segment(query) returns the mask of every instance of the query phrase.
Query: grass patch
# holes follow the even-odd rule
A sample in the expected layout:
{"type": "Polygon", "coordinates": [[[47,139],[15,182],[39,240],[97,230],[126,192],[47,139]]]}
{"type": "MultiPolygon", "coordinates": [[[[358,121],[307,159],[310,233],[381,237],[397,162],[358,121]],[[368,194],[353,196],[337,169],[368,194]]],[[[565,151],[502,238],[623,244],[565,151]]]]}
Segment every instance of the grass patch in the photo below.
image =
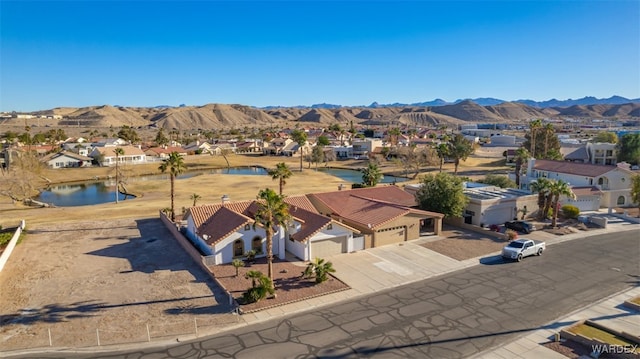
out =
{"type": "Polygon", "coordinates": [[[583,336],[588,338],[597,339],[605,343],[610,344],[629,347],[636,344],[625,339],[607,331],[602,330],[594,327],[587,324],[582,324],[573,327],[567,330],[574,334],[579,334],[583,336]]]}
{"type": "Polygon", "coordinates": [[[3,232],[5,233],[0,233],[0,247],[3,247],[7,245],[13,236],[14,232],[3,232]]]}

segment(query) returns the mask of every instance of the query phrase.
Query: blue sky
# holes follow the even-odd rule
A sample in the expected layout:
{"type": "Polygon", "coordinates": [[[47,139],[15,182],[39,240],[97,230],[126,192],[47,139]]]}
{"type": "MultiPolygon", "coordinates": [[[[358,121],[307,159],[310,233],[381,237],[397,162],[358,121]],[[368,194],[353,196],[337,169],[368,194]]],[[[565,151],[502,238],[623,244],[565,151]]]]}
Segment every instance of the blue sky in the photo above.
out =
{"type": "Polygon", "coordinates": [[[640,98],[640,2],[634,1],[423,1],[256,1],[218,2],[126,1],[0,1],[0,111],[33,111],[65,106],[76,107],[98,105],[143,106],[220,103],[237,103],[259,107],[271,105],[309,105],[323,102],[353,106],[373,103],[420,102],[439,98],[450,101],[461,98],[494,97],[506,100],[625,96],[629,98],[640,98]]]}

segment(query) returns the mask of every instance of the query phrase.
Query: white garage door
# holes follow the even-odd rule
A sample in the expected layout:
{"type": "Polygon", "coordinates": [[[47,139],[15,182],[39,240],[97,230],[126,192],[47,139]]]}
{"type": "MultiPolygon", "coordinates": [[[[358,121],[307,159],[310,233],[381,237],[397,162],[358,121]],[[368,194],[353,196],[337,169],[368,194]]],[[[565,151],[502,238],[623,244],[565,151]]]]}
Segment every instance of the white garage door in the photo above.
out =
{"type": "Polygon", "coordinates": [[[316,241],[311,242],[311,255],[309,259],[313,261],[316,257],[319,258],[325,258],[334,255],[346,252],[346,237],[340,237],[336,238],[333,238],[316,241]]]}

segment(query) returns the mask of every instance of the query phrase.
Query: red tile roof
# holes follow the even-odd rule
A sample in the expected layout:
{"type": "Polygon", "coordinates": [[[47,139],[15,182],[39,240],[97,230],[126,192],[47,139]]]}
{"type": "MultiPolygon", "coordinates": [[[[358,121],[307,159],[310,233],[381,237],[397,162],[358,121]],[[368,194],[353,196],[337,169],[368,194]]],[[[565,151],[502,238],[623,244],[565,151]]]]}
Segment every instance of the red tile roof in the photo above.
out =
{"type": "Polygon", "coordinates": [[[575,195],[578,196],[585,196],[592,195],[590,196],[602,195],[603,193],[598,187],[594,186],[588,186],[584,187],[573,187],[571,188],[575,195]]]}
{"type": "Polygon", "coordinates": [[[616,169],[618,166],[603,165],[599,165],[584,163],[569,162],[565,161],[543,160],[535,160],[534,167],[536,170],[552,172],[567,174],[578,175],[590,177],[597,177],[616,169]]]}
{"type": "MultiPolygon", "coordinates": [[[[202,236],[206,234],[208,237],[206,241],[210,244],[214,244],[230,235],[235,231],[247,224],[253,224],[255,214],[258,209],[257,201],[253,200],[248,201],[230,202],[222,204],[206,205],[193,207],[189,208],[189,214],[193,219],[198,235],[202,236]]],[[[291,215],[302,224],[301,229],[291,237],[295,240],[303,242],[307,240],[331,222],[330,218],[320,215],[306,196],[295,196],[291,197],[285,197],[285,202],[290,205],[289,211],[291,215]]]]}
{"type": "Polygon", "coordinates": [[[222,206],[201,225],[198,229],[198,234],[201,236],[207,235],[206,242],[211,245],[227,237],[232,233],[244,225],[253,223],[252,219],[240,213],[235,212],[226,207],[222,206]]]}
{"type": "Polygon", "coordinates": [[[438,213],[418,210],[409,207],[415,206],[416,202],[414,196],[395,186],[385,186],[381,187],[377,187],[313,194],[307,195],[311,198],[319,201],[332,210],[331,216],[341,217],[354,223],[358,223],[364,227],[376,228],[405,215],[410,213],[421,214],[433,217],[441,218],[445,215],[438,213]]]}

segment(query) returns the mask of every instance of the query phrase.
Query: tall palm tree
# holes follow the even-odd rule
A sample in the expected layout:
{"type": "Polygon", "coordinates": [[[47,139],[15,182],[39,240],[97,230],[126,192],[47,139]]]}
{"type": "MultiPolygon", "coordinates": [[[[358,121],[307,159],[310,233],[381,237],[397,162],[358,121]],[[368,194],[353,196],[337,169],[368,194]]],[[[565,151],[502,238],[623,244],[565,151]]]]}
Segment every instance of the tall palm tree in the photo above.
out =
{"type": "Polygon", "coordinates": [[[286,179],[290,178],[293,174],[289,167],[283,162],[276,164],[276,168],[268,170],[268,174],[272,177],[273,180],[279,179],[279,195],[282,196],[283,194],[283,188],[286,183],[286,179]]]}
{"type": "Polygon", "coordinates": [[[522,167],[526,165],[530,157],[529,151],[525,147],[521,147],[516,150],[515,157],[515,180],[516,184],[520,189],[520,179],[522,171],[522,167]]]}
{"type": "Polygon", "coordinates": [[[441,143],[436,146],[436,152],[439,159],[439,172],[442,172],[443,165],[445,160],[449,155],[449,147],[447,143],[441,143]]]}
{"type": "Polygon", "coordinates": [[[186,171],[186,165],[184,162],[183,158],[179,153],[174,151],[175,152],[170,153],[169,157],[163,161],[163,163],[159,166],[159,170],[164,173],[168,170],[170,174],[171,194],[171,220],[175,222],[174,191],[174,184],[176,176],[186,171]]]}
{"type": "Polygon", "coordinates": [[[550,191],[551,181],[544,177],[540,177],[530,184],[530,188],[532,192],[538,194],[538,199],[537,203],[539,208],[539,214],[538,216],[539,220],[546,219],[548,211],[550,207],[551,200],[550,191]]]}
{"type": "Polygon", "coordinates": [[[303,153],[304,147],[302,147],[306,144],[307,140],[307,136],[306,132],[296,129],[291,132],[291,137],[294,142],[298,143],[300,150],[300,172],[304,171],[303,170],[303,153]]]}
{"type": "Polygon", "coordinates": [[[115,152],[116,160],[115,180],[116,186],[115,195],[115,199],[116,205],[119,201],[119,156],[121,156],[125,154],[124,149],[120,147],[116,147],[114,151],[115,152]]]}
{"type": "Polygon", "coordinates": [[[449,150],[449,156],[454,159],[454,174],[457,174],[459,164],[461,160],[464,161],[468,158],[469,155],[473,154],[475,150],[472,142],[464,138],[464,136],[460,134],[456,134],[448,143],[449,150]]]}
{"type": "Polygon", "coordinates": [[[291,217],[289,213],[289,206],[284,200],[283,196],[279,195],[271,189],[267,188],[260,191],[257,197],[258,210],[255,214],[255,221],[254,225],[259,224],[265,229],[266,235],[266,245],[268,269],[268,277],[273,283],[273,241],[274,229],[276,226],[285,225],[289,221],[291,217]]]}
{"type": "Polygon", "coordinates": [[[553,125],[554,124],[548,123],[543,127],[544,137],[544,153],[543,158],[549,158],[548,154],[549,148],[549,138],[554,135],[555,129],[553,125]]]}
{"type": "Polygon", "coordinates": [[[369,161],[368,167],[360,170],[363,174],[362,175],[363,184],[368,187],[375,187],[379,181],[383,178],[383,174],[375,163],[369,161]]]}
{"type": "Polygon", "coordinates": [[[536,155],[536,134],[539,128],[542,127],[542,120],[540,119],[535,119],[530,122],[529,125],[531,133],[530,136],[530,148],[529,150],[531,154],[534,158],[540,157],[536,155]]]}
{"type": "Polygon", "coordinates": [[[576,199],[576,196],[568,183],[562,180],[551,181],[550,192],[553,199],[552,207],[553,205],[552,227],[556,227],[557,223],[557,218],[559,210],[559,200],[561,196],[566,196],[572,199],[576,199]]]}

